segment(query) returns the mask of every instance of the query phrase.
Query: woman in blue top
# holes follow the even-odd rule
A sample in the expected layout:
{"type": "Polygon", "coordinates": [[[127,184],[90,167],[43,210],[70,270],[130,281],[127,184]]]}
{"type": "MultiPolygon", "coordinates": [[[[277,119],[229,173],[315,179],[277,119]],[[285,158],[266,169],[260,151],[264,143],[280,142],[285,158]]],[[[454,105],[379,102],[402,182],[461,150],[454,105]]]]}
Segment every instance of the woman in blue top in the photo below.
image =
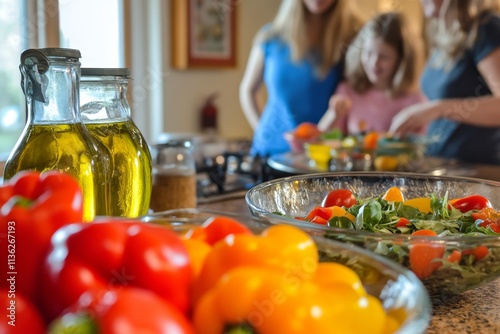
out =
{"type": "Polygon", "coordinates": [[[402,111],[393,119],[390,132],[399,135],[417,131],[429,123],[427,131],[431,141],[427,151],[429,155],[453,158],[468,162],[494,164],[500,164],[500,22],[496,0],[421,0],[425,15],[429,20],[430,55],[421,79],[422,90],[430,102],[410,106],[402,111]]]}
{"type": "Polygon", "coordinates": [[[351,0],[283,0],[280,8],[273,22],[260,30],[256,37],[240,87],[240,100],[243,111],[254,131],[251,153],[255,155],[267,156],[288,151],[289,147],[283,136],[285,132],[292,130],[299,124],[306,121],[315,123],[319,121],[328,108],[328,102],[342,77],[342,60],[345,49],[361,24],[351,0]],[[267,90],[267,102],[263,111],[259,110],[256,95],[263,82],[267,90]]]}

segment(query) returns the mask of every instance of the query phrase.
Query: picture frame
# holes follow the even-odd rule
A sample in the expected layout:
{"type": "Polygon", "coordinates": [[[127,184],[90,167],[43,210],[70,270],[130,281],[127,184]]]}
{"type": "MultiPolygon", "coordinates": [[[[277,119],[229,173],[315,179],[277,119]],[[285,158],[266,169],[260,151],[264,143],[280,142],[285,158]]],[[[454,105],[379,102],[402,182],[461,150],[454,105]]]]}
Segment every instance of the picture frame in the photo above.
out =
{"type": "Polygon", "coordinates": [[[204,68],[236,67],[236,16],[238,0],[171,0],[171,7],[171,64],[174,69],[204,68]]]}

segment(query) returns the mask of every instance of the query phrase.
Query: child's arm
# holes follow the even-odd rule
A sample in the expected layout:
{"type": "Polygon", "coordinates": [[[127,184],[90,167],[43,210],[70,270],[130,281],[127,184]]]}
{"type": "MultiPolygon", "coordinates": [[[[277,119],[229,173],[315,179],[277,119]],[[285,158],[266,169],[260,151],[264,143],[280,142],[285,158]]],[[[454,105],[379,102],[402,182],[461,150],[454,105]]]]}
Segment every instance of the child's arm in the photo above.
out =
{"type": "Polygon", "coordinates": [[[317,127],[320,131],[325,132],[337,128],[343,129],[343,124],[345,124],[345,119],[350,110],[352,105],[352,101],[347,95],[341,94],[335,94],[331,96],[329,101],[329,105],[328,109],[318,123],[317,127]]]}

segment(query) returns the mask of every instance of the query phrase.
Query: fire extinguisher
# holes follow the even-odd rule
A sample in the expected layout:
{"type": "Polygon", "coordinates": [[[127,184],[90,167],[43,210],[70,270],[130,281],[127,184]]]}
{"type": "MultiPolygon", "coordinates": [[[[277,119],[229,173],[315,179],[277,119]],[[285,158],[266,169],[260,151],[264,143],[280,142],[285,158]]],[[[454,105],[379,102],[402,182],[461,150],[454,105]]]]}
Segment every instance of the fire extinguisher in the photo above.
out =
{"type": "Polygon", "coordinates": [[[218,93],[214,92],[208,96],[205,100],[203,107],[201,109],[200,126],[202,132],[207,132],[216,133],[218,128],[217,119],[217,115],[218,111],[216,106],[214,104],[214,100],[218,97],[218,93]]]}

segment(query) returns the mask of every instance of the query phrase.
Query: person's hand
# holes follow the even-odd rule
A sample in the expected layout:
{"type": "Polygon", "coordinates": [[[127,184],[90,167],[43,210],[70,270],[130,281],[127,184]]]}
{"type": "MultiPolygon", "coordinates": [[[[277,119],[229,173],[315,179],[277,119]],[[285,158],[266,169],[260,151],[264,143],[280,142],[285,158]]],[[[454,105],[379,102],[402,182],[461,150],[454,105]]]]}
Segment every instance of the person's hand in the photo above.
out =
{"type": "Polygon", "coordinates": [[[391,125],[389,129],[388,134],[392,136],[403,136],[409,133],[419,133],[431,122],[437,119],[441,116],[439,105],[436,101],[430,101],[412,105],[407,107],[399,112],[398,114],[393,117],[391,125]]]}
{"type": "Polygon", "coordinates": [[[338,127],[339,123],[347,114],[351,108],[352,104],[351,100],[347,96],[338,94],[335,94],[330,97],[329,102],[328,109],[318,123],[318,128],[321,132],[325,132],[331,129],[338,127]]]}
{"type": "Polygon", "coordinates": [[[352,102],[350,98],[344,95],[340,94],[336,94],[332,96],[331,95],[329,102],[329,109],[334,111],[338,119],[345,117],[349,112],[352,106],[352,102]]]}

